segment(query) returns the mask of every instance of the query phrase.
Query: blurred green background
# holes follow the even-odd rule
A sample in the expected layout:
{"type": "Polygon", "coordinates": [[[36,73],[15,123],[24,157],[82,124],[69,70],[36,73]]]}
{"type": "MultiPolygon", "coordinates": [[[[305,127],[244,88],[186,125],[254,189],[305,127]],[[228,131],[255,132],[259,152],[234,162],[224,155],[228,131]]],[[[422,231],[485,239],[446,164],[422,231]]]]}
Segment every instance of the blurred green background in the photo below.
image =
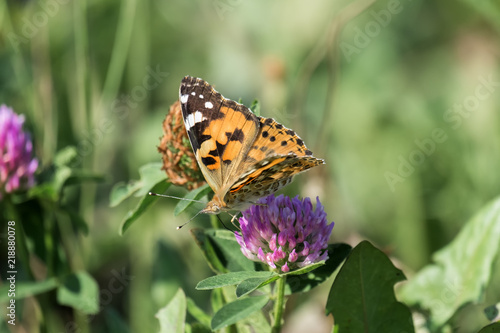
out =
{"type": "MultiPolygon", "coordinates": [[[[187,229],[209,225],[208,218],[200,216],[179,232],[175,227],[191,218],[189,214],[173,217],[174,200],[161,200],[122,237],[117,233],[125,213],[137,204],[132,199],[115,208],[109,208],[109,191],[116,182],[139,178],[138,169],[141,165],[162,160],[156,149],[162,134],[162,122],[170,106],[178,97],[178,88],[183,75],[203,77],[225,96],[248,105],[256,98],[261,102],[261,113],[297,131],[317,157],[324,158],[327,164],[297,177],[282,193],[321,198],[330,220],[336,222],[331,242],[347,242],[353,245],[366,238],[394,257],[408,276],[429,262],[431,254],[448,243],[475,212],[500,193],[500,72],[500,5],[493,0],[445,2],[411,0],[367,1],[258,1],[236,0],[183,1],[90,0],[0,1],[0,6],[0,102],[27,116],[27,126],[33,134],[37,155],[43,166],[51,163],[56,152],[69,145],[77,146],[80,167],[105,175],[105,183],[67,189],[66,204],[76,206],[89,225],[89,235],[78,234],[70,252],[75,269],[87,269],[105,292],[118,273],[133,277],[108,299],[101,295],[101,311],[89,321],[60,306],[46,321],[53,331],[77,331],[66,324],[75,320],[78,330],[96,332],[118,331],[153,332],[159,327],[153,314],[171,298],[179,286],[204,309],[209,309],[208,292],[194,291],[195,283],[211,274],[187,229]]],[[[302,325],[316,325],[318,332],[329,332],[332,318],[324,318],[323,310],[329,283],[311,294],[289,300],[286,332],[300,332],[302,325]]],[[[37,332],[35,315],[43,305],[33,300],[25,302],[23,322],[28,332],[37,332]]],[[[34,263],[43,278],[43,263],[33,258],[34,263]]],[[[168,193],[182,195],[183,189],[170,189],[168,193]]]]}

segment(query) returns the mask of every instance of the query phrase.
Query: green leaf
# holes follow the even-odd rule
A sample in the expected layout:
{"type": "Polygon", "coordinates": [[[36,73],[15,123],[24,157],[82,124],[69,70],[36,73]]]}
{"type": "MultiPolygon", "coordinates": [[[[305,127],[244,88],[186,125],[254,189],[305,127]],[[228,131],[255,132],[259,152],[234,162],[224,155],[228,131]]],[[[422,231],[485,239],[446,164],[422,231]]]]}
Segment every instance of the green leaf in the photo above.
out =
{"type": "Polygon", "coordinates": [[[151,163],[144,165],[139,168],[140,181],[141,185],[142,185],[134,196],[141,197],[148,194],[155,185],[161,181],[166,181],[167,177],[165,171],[161,170],[162,163],[151,163]]]}
{"type": "Polygon", "coordinates": [[[264,271],[256,272],[258,271],[242,271],[238,272],[232,272],[218,275],[210,277],[199,282],[195,289],[201,290],[205,290],[219,288],[229,285],[233,285],[238,284],[245,280],[253,278],[260,278],[264,281],[273,276],[278,276],[276,273],[264,271]]]}
{"type": "Polygon", "coordinates": [[[132,180],[127,183],[123,182],[116,183],[111,190],[110,195],[110,207],[115,207],[133,194],[140,189],[142,185],[140,181],[132,180]]]}
{"type": "Polygon", "coordinates": [[[395,267],[386,255],[366,241],[363,241],[353,250],[342,267],[334,282],[327,300],[326,313],[332,313],[336,324],[341,332],[414,332],[410,310],[404,305],[396,301],[393,288],[394,284],[404,279],[403,273],[395,267]]]}
{"type": "Polygon", "coordinates": [[[35,197],[47,199],[55,202],[59,201],[63,186],[66,181],[71,175],[71,169],[66,166],[53,166],[50,168],[42,171],[39,178],[39,184],[33,187],[29,191],[29,197],[35,197]]]}
{"type": "Polygon", "coordinates": [[[244,319],[236,323],[237,332],[245,333],[266,332],[271,332],[271,328],[267,319],[263,312],[264,311],[256,311],[244,319]]]}
{"type": "MultiPolygon", "coordinates": [[[[51,278],[46,280],[34,282],[16,282],[16,290],[15,294],[14,299],[22,299],[30,296],[34,296],[54,289],[58,286],[58,282],[55,278],[51,278]]],[[[10,297],[8,295],[10,287],[9,280],[6,280],[4,285],[0,289],[0,303],[9,302],[10,297]]],[[[8,278],[11,276],[7,273],[4,278],[8,278]]]]}
{"type": "Polygon", "coordinates": [[[185,323],[186,313],[187,306],[186,297],[182,289],[179,289],[175,296],[173,298],[166,306],[159,310],[155,316],[160,322],[160,333],[184,333],[184,327],[185,323]]]}
{"type": "Polygon", "coordinates": [[[291,271],[287,273],[280,274],[280,276],[287,276],[300,275],[305,274],[318,268],[324,265],[326,261],[322,261],[315,263],[298,269],[296,270],[291,271]]]}
{"type": "MultiPolygon", "coordinates": [[[[328,279],[335,271],[350,253],[351,249],[350,245],[342,243],[336,244],[329,244],[328,249],[327,248],[329,258],[324,264],[316,268],[312,271],[303,272],[300,270],[290,272],[286,274],[287,276],[286,283],[287,285],[286,294],[301,292],[306,292],[310,290],[328,279]]],[[[311,266],[305,267],[303,268],[306,269],[311,266]]]]}
{"type": "MultiPolygon", "coordinates": [[[[256,311],[234,325],[227,329],[230,331],[235,331],[241,333],[270,332],[271,330],[268,320],[262,311],[256,311]]],[[[212,304],[217,306],[211,306],[214,313],[221,309],[224,304],[230,303],[236,301],[237,299],[235,286],[228,286],[212,290],[212,304]],[[220,303],[220,305],[216,303],[215,298],[219,298],[219,297],[224,299],[220,303]],[[218,293],[216,292],[220,292],[219,296],[213,296],[218,293]]],[[[268,296],[271,292],[270,288],[266,293],[268,296]]]]}
{"type": "Polygon", "coordinates": [[[196,243],[201,250],[205,260],[214,273],[224,273],[229,271],[225,266],[225,263],[222,262],[223,258],[219,251],[217,246],[207,234],[205,229],[193,228],[190,232],[196,243]]]}
{"type": "Polygon", "coordinates": [[[266,285],[278,279],[279,277],[280,276],[276,274],[270,278],[262,277],[256,277],[247,279],[243,281],[238,285],[236,289],[236,293],[237,297],[241,297],[246,295],[257,289],[266,285]]]}
{"type": "Polygon", "coordinates": [[[211,326],[213,330],[217,330],[222,328],[233,324],[247,317],[253,313],[259,310],[267,304],[269,300],[267,296],[259,296],[253,297],[242,298],[235,301],[227,304],[220,309],[217,313],[215,313],[212,319],[211,326]]]}
{"type": "MultiPolygon", "coordinates": [[[[129,227],[154,203],[160,197],[156,196],[145,195],[138,204],[135,209],[128,212],[122,223],[122,224],[119,232],[122,236],[129,227]]],[[[157,193],[161,193],[165,191],[171,184],[162,180],[156,184],[150,191],[157,193]]]]}
{"type": "Polygon", "coordinates": [[[254,263],[243,255],[232,231],[224,230],[218,230],[193,228],[190,231],[195,241],[202,251],[202,253],[210,267],[217,274],[242,271],[254,271],[254,263]]]}
{"type": "Polygon", "coordinates": [[[209,328],[210,326],[211,318],[212,317],[207,314],[200,308],[198,307],[192,299],[188,298],[187,299],[187,310],[189,314],[205,327],[209,328]]]}
{"type": "Polygon", "coordinates": [[[423,269],[410,281],[402,287],[400,296],[406,303],[421,308],[430,313],[433,327],[438,328],[445,324],[454,314],[460,308],[467,303],[480,301],[491,278],[493,264],[500,250],[500,198],[485,207],[468,222],[457,236],[450,244],[433,255],[434,264],[428,265],[423,269]]]}
{"type": "Polygon", "coordinates": [[[160,163],[150,163],[140,167],[139,170],[140,180],[132,180],[127,183],[120,182],[114,185],[110,194],[110,206],[113,208],[129,197],[135,194],[136,197],[141,197],[146,195],[151,191],[153,187],[161,181],[166,181],[167,177],[164,171],[161,170],[162,164],[160,163]]]}
{"type": "Polygon", "coordinates": [[[192,200],[199,200],[212,191],[212,190],[208,184],[206,184],[196,189],[189,192],[189,193],[183,198],[187,200],[180,200],[176,206],[174,210],[174,215],[177,216],[187,209],[188,208],[193,204],[197,202],[195,201],[189,201],[192,200]]]}
{"type": "Polygon", "coordinates": [[[255,271],[255,265],[253,261],[244,256],[241,250],[240,246],[236,240],[234,233],[232,231],[212,229],[206,231],[207,234],[216,245],[220,253],[222,262],[227,270],[232,272],[241,271],[255,271]]]}
{"type": "Polygon", "coordinates": [[[57,299],[59,304],[70,306],[86,314],[96,314],[99,310],[99,302],[98,283],[86,272],[82,271],[66,276],[57,290],[57,299]]]}
{"type": "Polygon", "coordinates": [[[479,331],[478,333],[496,333],[500,332],[500,322],[497,322],[486,326],[479,331]]]}
{"type": "Polygon", "coordinates": [[[68,146],[58,151],[54,157],[54,165],[61,166],[68,166],[72,164],[76,161],[78,154],[76,147],[72,146],[68,146]]]}
{"type": "Polygon", "coordinates": [[[251,111],[257,116],[260,116],[260,103],[256,98],[252,103],[250,107],[251,111]]]}

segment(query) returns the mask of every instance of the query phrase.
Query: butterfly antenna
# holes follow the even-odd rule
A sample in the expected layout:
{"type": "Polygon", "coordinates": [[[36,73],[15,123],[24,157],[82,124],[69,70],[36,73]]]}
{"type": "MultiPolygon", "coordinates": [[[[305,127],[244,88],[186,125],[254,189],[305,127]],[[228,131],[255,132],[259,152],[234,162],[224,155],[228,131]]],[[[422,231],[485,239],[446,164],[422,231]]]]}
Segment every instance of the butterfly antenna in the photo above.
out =
{"type": "Polygon", "coordinates": [[[200,211],[197,213],[190,219],[186,222],[176,228],[178,230],[179,230],[189,223],[190,222],[199,215],[202,211],[200,211]]]}
{"type": "Polygon", "coordinates": [[[162,194],[151,192],[147,193],[152,196],[156,196],[161,197],[170,198],[187,201],[195,202],[200,203],[204,203],[203,201],[191,199],[184,198],[173,196],[162,194]]]}

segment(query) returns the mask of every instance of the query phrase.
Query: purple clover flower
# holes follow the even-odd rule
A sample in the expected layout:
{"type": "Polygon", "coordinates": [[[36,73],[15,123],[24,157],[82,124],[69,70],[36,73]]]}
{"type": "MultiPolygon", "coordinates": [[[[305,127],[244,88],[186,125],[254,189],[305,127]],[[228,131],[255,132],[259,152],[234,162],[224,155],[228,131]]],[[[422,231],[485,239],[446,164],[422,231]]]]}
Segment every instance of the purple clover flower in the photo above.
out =
{"type": "Polygon", "coordinates": [[[22,126],[24,122],[24,116],[15,114],[12,109],[4,105],[0,105],[0,200],[2,197],[2,193],[10,193],[16,190],[27,189],[34,185],[34,174],[38,166],[38,160],[32,157],[33,149],[31,138],[29,133],[22,130],[22,126]]]}
{"type": "Polygon", "coordinates": [[[307,266],[320,261],[328,259],[327,246],[334,223],[328,224],[324,210],[318,198],[315,211],[309,198],[301,200],[297,197],[292,199],[288,197],[271,195],[259,200],[257,205],[252,206],[243,213],[243,217],[239,218],[241,233],[235,233],[236,238],[241,247],[242,253],[251,260],[264,262],[274,269],[279,268],[284,272],[307,266]]]}

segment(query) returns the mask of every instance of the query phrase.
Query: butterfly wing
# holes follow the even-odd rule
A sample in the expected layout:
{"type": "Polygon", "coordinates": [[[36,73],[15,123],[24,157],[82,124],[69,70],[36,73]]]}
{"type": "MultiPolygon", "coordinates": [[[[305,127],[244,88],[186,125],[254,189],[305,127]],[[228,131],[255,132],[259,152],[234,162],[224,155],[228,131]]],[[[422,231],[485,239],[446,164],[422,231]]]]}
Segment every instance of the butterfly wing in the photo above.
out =
{"type": "Polygon", "coordinates": [[[292,130],[280,124],[271,118],[258,117],[260,126],[259,132],[253,144],[251,153],[247,157],[247,162],[252,163],[252,159],[261,160],[267,157],[275,155],[284,155],[293,154],[297,156],[312,156],[312,152],[306,147],[303,140],[292,130]]]}
{"type": "Polygon", "coordinates": [[[210,85],[202,79],[187,76],[182,80],[179,93],[185,125],[196,159],[205,178],[216,194],[222,198],[234,180],[234,175],[239,173],[239,166],[249,150],[256,137],[259,130],[259,119],[245,106],[225,98],[210,85]]]}
{"type": "Polygon", "coordinates": [[[239,178],[235,180],[226,195],[224,201],[235,206],[245,202],[251,202],[260,197],[273,193],[282,187],[290,183],[294,175],[324,163],[324,160],[313,157],[312,152],[308,150],[303,141],[294,131],[289,129],[278,123],[274,119],[259,117],[260,128],[256,138],[241,165],[241,169],[246,171],[240,174],[239,178]]]}

